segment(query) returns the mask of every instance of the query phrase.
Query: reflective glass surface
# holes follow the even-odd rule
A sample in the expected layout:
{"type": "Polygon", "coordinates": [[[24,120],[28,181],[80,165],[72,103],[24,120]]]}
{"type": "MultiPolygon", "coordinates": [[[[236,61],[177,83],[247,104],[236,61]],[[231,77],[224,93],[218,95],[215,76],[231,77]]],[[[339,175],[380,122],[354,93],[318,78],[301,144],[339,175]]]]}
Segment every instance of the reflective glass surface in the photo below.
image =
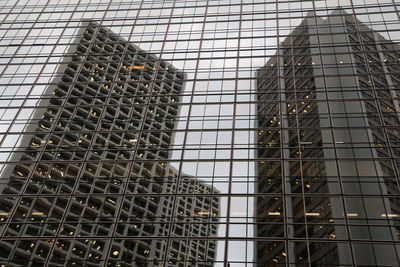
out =
{"type": "Polygon", "coordinates": [[[194,1],[172,0],[0,0],[0,266],[217,266],[221,267],[308,266],[400,266],[400,3],[396,0],[322,0],[312,1],[222,0],[194,1]]]}

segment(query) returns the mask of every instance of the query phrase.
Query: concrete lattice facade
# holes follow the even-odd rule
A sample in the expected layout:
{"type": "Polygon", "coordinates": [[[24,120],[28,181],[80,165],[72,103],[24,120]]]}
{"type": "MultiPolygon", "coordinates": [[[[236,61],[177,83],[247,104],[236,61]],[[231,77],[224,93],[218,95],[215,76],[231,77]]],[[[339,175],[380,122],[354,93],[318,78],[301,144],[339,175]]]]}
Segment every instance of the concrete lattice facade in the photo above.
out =
{"type": "Polygon", "coordinates": [[[46,91],[52,95],[41,102],[29,129],[14,160],[21,163],[8,166],[2,175],[8,182],[2,186],[2,196],[0,200],[0,217],[2,222],[8,222],[7,227],[1,227],[0,262],[1,266],[157,266],[162,263],[166,254],[171,267],[199,263],[203,266],[210,266],[216,255],[216,243],[199,240],[185,241],[186,236],[215,236],[217,229],[217,218],[219,211],[219,198],[200,197],[198,193],[211,194],[217,190],[192,177],[183,175],[169,165],[170,149],[179,108],[180,95],[184,86],[185,75],[170,64],[130,44],[115,34],[93,22],[87,22],[78,43],[71,50],[72,58],[61,71],[62,77],[55,87],[46,91]],[[174,237],[183,237],[168,243],[169,232],[174,237]],[[184,196],[173,196],[178,192],[184,196]],[[110,259],[104,261],[108,253],[110,259]]]}

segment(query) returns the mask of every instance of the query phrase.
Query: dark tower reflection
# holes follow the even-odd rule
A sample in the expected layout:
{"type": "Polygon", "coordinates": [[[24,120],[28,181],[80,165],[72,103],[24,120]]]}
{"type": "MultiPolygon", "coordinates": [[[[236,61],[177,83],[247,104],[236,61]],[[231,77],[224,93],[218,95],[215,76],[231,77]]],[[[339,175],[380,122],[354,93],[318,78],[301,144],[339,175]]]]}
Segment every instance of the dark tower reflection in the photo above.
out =
{"type": "Polygon", "coordinates": [[[60,81],[44,95],[18,151],[2,175],[0,210],[1,229],[0,266],[158,266],[166,261],[171,266],[192,265],[211,266],[216,257],[216,242],[200,238],[216,236],[219,211],[219,198],[212,196],[217,190],[197,179],[181,174],[169,165],[170,147],[177,119],[180,96],[183,90],[185,75],[170,64],[130,44],[112,32],[92,22],[88,22],[76,47],[71,50],[72,60],[66,64],[60,81]]]}
{"type": "Polygon", "coordinates": [[[398,180],[399,176],[398,163],[392,157],[398,157],[399,127],[399,106],[398,101],[400,48],[342,10],[337,9],[324,20],[311,14],[280,44],[278,52],[257,73],[258,103],[258,175],[257,192],[264,194],[256,200],[256,235],[271,240],[257,242],[255,256],[258,266],[304,266],[350,266],[366,264],[380,266],[395,266],[399,264],[397,244],[378,244],[383,240],[398,240],[399,199],[393,196],[399,194],[398,180]]]}

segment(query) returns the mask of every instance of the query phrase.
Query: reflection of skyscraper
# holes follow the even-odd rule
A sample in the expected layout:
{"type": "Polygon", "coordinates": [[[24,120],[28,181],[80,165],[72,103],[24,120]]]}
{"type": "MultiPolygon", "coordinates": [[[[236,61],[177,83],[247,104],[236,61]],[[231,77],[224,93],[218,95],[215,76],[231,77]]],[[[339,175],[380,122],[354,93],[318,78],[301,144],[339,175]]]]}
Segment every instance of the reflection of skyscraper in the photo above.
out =
{"type": "Polygon", "coordinates": [[[396,159],[400,153],[398,146],[400,135],[398,92],[400,85],[399,67],[400,47],[390,42],[338,8],[326,20],[310,15],[282,42],[276,56],[272,57],[257,73],[258,103],[258,155],[259,159],[257,192],[265,194],[257,200],[257,223],[256,232],[258,237],[267,237],[269,241],[258,241],[255,251],[257,262],[264,267],[266,263],[272,266],[290,264],[309,264],[313,266],[352,265],[387,266],[399,266],[398,241],[400,211],[399,206],[399,165],[396,159]]]}
{"type": "Polygon", "coordinates": [[[215,260],[216,242],[207,242],[195,238],[215,235],[217,230],[216,217],[219,211],[219,199],[215,197],[202,197],[201,193],[212,195],[217,190],[193,178],[181,175],[167,164],[170,146],[178,110],[178,104],[184,84],[184,75],[168,63],[126,42],[110,31],[89,22],[72,57],[55,89],[47,90],[53,95],[39,104],[43,111],[37,110],[19,151],[14,157],[15,165],[10,164],[2,175],[0,206],[1,233],[0,252],[0,263],[4,266],[40,266],[44,265],[59,266],[69,265],[86,266],[154,266],[166,261],[171,265],[183,263],[208,265],[215,260]]]}

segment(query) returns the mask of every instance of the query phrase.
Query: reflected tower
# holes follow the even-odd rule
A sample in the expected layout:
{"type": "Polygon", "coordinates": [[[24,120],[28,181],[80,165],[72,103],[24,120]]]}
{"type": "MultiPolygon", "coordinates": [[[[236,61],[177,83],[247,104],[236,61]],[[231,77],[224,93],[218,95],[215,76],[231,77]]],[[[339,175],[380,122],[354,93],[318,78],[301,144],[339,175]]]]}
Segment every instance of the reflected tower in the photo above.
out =
{"type": "Polygon", "coordinates": [[[257,72],[258,104],[258,175],[257,192],[263,194],[256,200],[256,237],[267,237],[273,241],[258,241],[255,251],[257,266],[309,265],[314,266],[345,266],[350,265],[395,266],[399,264],[398,252],[399,218],[399,165],[395,158],[399,157],[400,125],[398,114],[400,110],[398,101],[400,82],[399,70],[400,46],[389,41],[341,9],[336,9],[325,20],[310,14],[280,45],[278,52],[257,72]],[[385,245],[379,241],[388,241],[385,245]]]}
{"type": "Polygon", "coordinates": [[[101,266],[158,266],[164,262],[174,267],[184,263],[196,265],[211,266],[216,254],[216,241],[203,241],[200,237],[216,235],[219,210],[219,198],[209,196],[218,192],[215,188],[189,176],[183,175],[169,165],[170,147],[178,113],[180,97],[183,90],[185,75],[170,64],[125,41],[117,35],[93,22],[87,22],[78,42],[69,49],[72,57],[60,70],[61,77],[53,81],[55,87],[49,87],[35,112],[18,150],[2,174],[0,205],[0,266],[7,266],[101,266]]]}

